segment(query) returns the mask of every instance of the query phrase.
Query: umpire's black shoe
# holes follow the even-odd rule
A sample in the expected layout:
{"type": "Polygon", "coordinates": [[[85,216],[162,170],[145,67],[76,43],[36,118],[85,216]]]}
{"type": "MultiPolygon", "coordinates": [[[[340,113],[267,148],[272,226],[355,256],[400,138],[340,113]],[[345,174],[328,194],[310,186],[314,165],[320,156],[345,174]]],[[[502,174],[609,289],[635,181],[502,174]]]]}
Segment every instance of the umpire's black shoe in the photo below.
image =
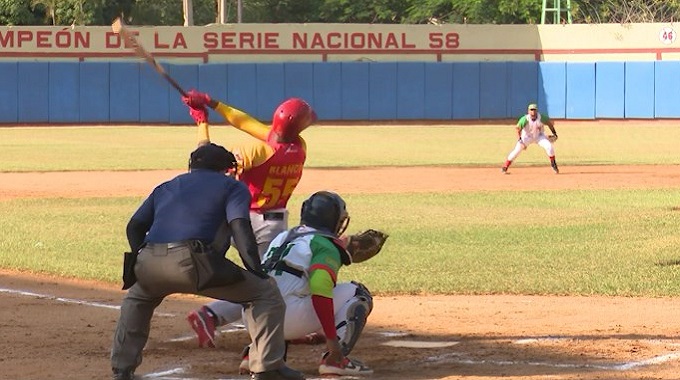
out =
{"type": "Polygon", "coordinates": [[[134,380],[135,378],[134,374],[134,370],[122,370],[114,368],[112,370],[113,373],[112,378],[114,380],[134,380]]]}
{"type": "Polygon", "coordinates": [[[304,374],[291,368],[284,366],[276,370],[266,371],[267,372],[254,373],[250,376],[252,380],[304,380],[305,378],[304,374]]]}

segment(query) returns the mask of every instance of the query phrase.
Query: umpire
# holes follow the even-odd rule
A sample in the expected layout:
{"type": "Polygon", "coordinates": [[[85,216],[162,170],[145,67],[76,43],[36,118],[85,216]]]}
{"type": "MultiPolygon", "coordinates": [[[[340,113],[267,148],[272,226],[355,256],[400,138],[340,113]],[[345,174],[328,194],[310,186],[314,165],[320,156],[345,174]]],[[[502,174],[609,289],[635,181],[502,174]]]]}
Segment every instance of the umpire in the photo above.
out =
{"type": "Polygon", "coordinates": [[[148,340],[152,315],[166,296],[176,293],[195,294],[242,304],[252,344],[250,355],[250,368],[253,372],[252,379],[269,380],[304,380],[303,374],[287,367],[284,362],[285,348],[283,329],[285,305],[274,280],[265,274],[261,267],[257,246],[250,222],[249,209],[251,199],[246,185],[227,175],[235,168],[236,162],[233,154],[220,145],[206,144],[191,153],[188,172],[157,186],[131,218],[127,226],[127,237],[132,253],[126,253],[124,268],[124,289],[129,289],[122,302],[120,318],[114,335],[111,359],[114,380],[134,379],[134,371],[142,363],[142,351],[148,340]],[[231,230],[235,244],[246,270],[224,258],[225,246],[215,241],[229,242],[227,223],[231,230]]]}

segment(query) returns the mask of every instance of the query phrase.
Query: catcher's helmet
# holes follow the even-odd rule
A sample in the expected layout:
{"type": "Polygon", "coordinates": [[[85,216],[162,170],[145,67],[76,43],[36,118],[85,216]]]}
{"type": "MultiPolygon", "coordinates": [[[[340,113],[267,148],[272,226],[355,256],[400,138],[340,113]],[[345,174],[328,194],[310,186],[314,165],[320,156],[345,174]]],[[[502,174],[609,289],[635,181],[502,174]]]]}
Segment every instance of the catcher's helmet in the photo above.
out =
{"type": "Polygon", "coordinates": [[[235,157],[232,153],[222,146],[212,143],[201,145],[191,153],[189,161],[189,169],[206,169],[216,171],[225,171],[236,168],[237,164],[235,157]]]}
{"type": "Polygon", "coordinates": [[[346,203],[339,195],[333,192],[325,191],[320,191],[315,193],[303,202],[301,213],[301,224],[309,226],[321,231],[327,232],[339,236],[344,232],[348,225],[350,219],[346,209],[346,203]]]}
{"type": "Polygon", "coordinates": [[[286,100],[278,106],[273,115],[272,122],[272,131],[276,133],[282,140],[288,142],[294,139],[305,129],[317,120],[317,116],[315,112],[307,102],[299,98],[291,98],[286,100]]]}

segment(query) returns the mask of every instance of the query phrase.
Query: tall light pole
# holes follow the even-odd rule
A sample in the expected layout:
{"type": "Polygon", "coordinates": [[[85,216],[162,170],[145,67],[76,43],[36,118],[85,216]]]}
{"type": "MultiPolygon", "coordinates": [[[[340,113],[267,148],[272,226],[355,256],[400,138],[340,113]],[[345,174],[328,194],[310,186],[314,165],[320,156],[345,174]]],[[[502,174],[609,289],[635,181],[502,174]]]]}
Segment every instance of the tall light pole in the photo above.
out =
{"type": "Polygon", "coordinates": [[[243,3],[243,1],[241,0],[237,0],[237,23],[242,23],[243,3]]]}

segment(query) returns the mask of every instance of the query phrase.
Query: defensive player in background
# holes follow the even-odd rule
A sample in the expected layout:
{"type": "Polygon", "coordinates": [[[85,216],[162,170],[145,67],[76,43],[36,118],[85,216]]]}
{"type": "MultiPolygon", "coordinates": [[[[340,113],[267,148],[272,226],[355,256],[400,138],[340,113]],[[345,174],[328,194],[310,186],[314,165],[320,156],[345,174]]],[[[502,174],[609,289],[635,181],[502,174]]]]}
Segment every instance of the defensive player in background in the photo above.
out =
{"type": "MultiPolygon", "coordinates": [[[[372,296],[365,286],[357,282],[336,283],[340,268],[353,262],[353,254],[346,249],[347,242],[339,238],[348,226],[350,218],[344,201],[338,194],[327,191],[318,191],[303,202],[300,217],[300,225],[278,235],[271,244],[262,261],[263,268],[275,279],[286,304],[286,312],[284,320],[284,337],[288,341],[302,337],[320,330],[324,332],[327,351],[323,354],[319,370],[320,375],[372,375],[372,370],[360,362],[347,357],[358,340],[373,306],[372,296]]],[[[223,325],[242,320],[243,307],[236,303],[217,301],[207,305],[216,313],[216,325],[223,325]]],[[[248,347],[244,350],[243,359],[239,368],[241,373],[250,372],[248,347]]]]}
{"type": "MultiPolygon", "coordinates": [[[[298,98],[290,98],[281,103],[274,112],[270,126],[264,124],[244,112],[224,103],[214,100],[207,94],[193,90],[182,100],[190,109],[191,115],[198,125],[198,146],[210,143],[208,119],[206,107],[210,107],[222,115],[232,126],[254,137],[258,140],[244,145],[230,147],[238,162],[237,177],[246,184],[251,195],[250,212],[251,223],[256,239],[261,258],[273,239],[280,233],[288,229],[288,215],[287,204],[289,199],[301,178],[306,157],[306,143],[299,134],[317,120],[316,114],[308,103],[298,98]]],[[[204,307],[189,314],[187,319],[198,336],[200,346],[214,347],[214,327],[209,323],[214,317],[209,309],[204,307]]]]}
{"type": "Polygon", "coordinates": [[[536,104],[529,104],[527,113],[520,118],[516,126],[518,140],[514,148],[509,154],[502,168],[502,172],[505,174],[512,163],[526,147],[534,142],[544,149],[549,158],[552,169],[556,174],[560,173],[555,158],[555,153],[553,143],[557,138],[557,133],[554,127],[554,124],[547,114],[540,114],[536,104]],[[553,135],[548,138],[545,134],[544,129],[545,125],[549,128],[553,135]]]}

